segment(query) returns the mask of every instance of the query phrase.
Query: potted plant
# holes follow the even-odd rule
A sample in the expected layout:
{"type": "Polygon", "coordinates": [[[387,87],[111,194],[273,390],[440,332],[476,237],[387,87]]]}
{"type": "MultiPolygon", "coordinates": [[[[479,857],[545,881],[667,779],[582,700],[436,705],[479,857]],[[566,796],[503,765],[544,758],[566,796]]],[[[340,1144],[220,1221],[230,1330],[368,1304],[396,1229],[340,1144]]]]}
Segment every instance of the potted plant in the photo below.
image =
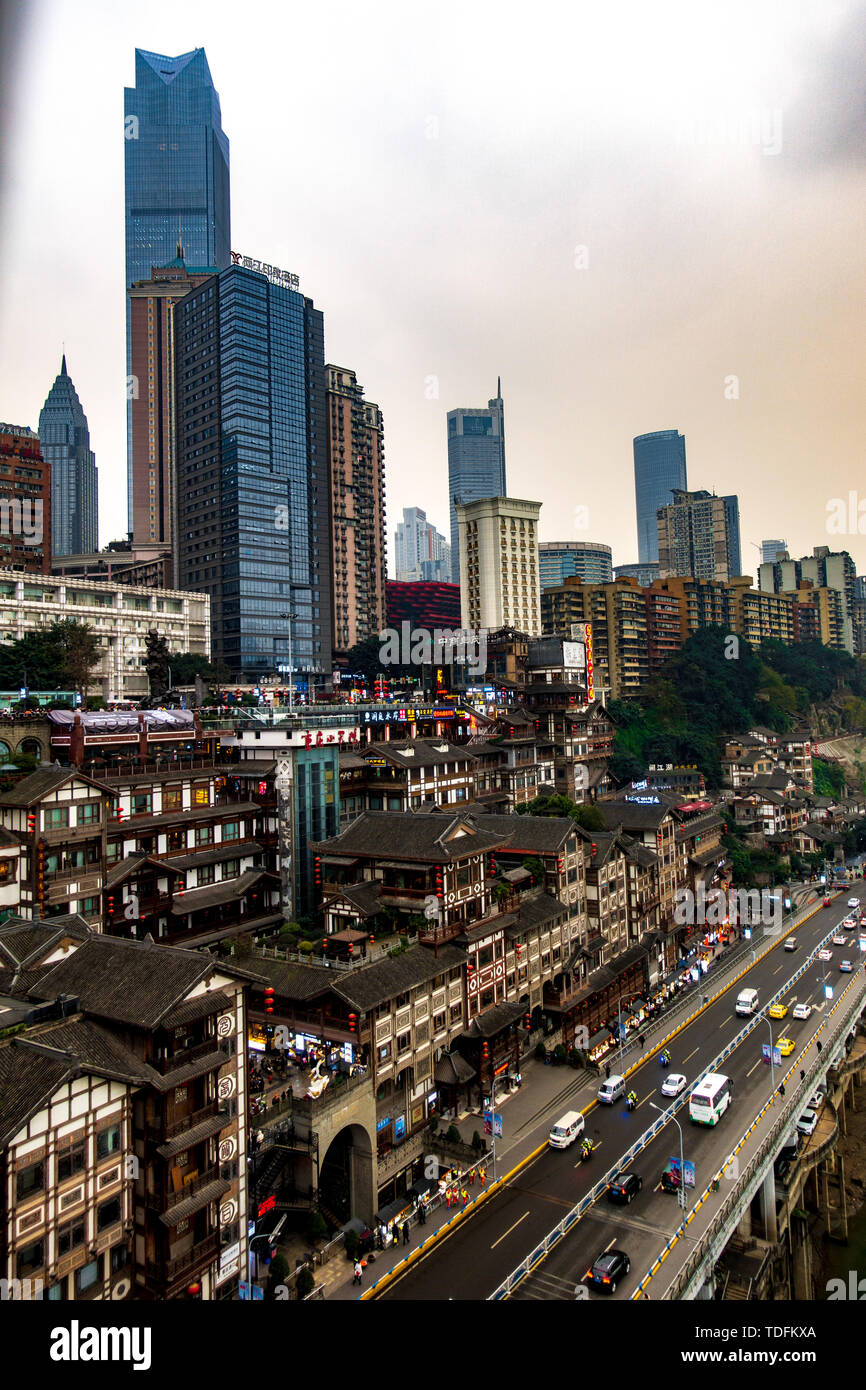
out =
{"type": "Polygon", "coordinates": [[[547,1051],[543,1042],[539,1041],[536,1045],[534,1053],[536,1060],[545,1061],[547,1056],[547,1051]]]}
{"type": "Polygon", "coordinates": [[[553,1060],[556,1065],[562,1065],[566,1060],[567,1054],[565,1046],[561,1043],[556,1045],[553,1051],[553,1060]]]}
{"type": "Polygon", "coordinates": [[[315,1278],[312,1270],[308,1265],[304,1265],[299,1272],[296,1281],[296,1290],[298,1299],[302,1300],[310,1294],[315,1287],[315,1278]]]}

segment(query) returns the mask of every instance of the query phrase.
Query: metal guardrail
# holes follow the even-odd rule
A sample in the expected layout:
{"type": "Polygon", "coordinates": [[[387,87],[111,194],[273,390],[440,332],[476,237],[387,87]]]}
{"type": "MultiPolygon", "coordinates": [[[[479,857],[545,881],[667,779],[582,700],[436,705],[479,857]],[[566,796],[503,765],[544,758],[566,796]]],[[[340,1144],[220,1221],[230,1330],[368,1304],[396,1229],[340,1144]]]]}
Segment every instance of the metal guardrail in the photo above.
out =
{"type": "MultiPolygon", "coordinates": [[[[703,1282],[702,1270],[709,1258],[716,1260],[730,1237],[731,1232],[741,1218],[741,1212],[767,1178],[761,1164],[775,1149],[780,1138],[790,1127],[792,1115],[800,1108],[814,1087],[817,1077],[828,1067],[828,1059],[817,1056],[809,1072],[787,1103],[750,1162],[749,1171],[742,1176],[725,1199],[711,1227],[697,1243],[689,1259],[662,1295],[663,1300],[688,1299],[690,1287],[699,1276],[703,1282]]],[[[639,1299],[649,1281],[657,1271],[694,1216],[717,1186],[726,1170],[774,1102],[775,1092],[755,1117],[683,1222],[632,1294],[632,1299],[639,1299]]],[[[841,1006],[849,988],[861,986],[852,996],[846,1015],[840,1015],[838,1030],[840,1034],[862,1010],[866,983],[863,975],[857,975],[809,1041],[808,1047],[828,1024],[835,1010],[841,1006]]],[[[781,1084],[793,1074],[793,1063],[781,1084]]]]}
{"type": "MultiPolygon", "coordinates": [[[[688,1095],[683,1095],[670,1106],[611,1167],[604,1176],[488,1297],[488,1301],[496,1301],[509,1297],[513,1290],[551,1250],[607,1189],[607,1185],[615,1174],[630,1163],[657,1135],[688,1100],[688,1095]]],[[[763,1010],[749,1021],[735,1037],[701,1073],[695,1084],[705,1076],[717,1070],[719,1066],[761,1022],[764,1015],[763,1010]]],[[[824,943],[838,929],[834,926],[795,973],[768,1002],[767,1008],[789,990],[794,981],[812,965],[824,943]]],[[[695,1016],[722,994],[738,976],[734,976],[694,1012],[695,1016]]],[[[768,953],[780,938],[774,934],[766,950],[755,956],[755,962],[768,953]]],[[[693,1208],[683,1225],[688,1224],[697,1208],[693,1208]]],[[[746,953],[751,955],[753,948],[747,947],[746,953]]],[[[664,1253],[665,1259],[670,1247],[670,1242],[664,1253]]],[[[684,1024],[679,1024],[675,1032],[684,1024]]]]}

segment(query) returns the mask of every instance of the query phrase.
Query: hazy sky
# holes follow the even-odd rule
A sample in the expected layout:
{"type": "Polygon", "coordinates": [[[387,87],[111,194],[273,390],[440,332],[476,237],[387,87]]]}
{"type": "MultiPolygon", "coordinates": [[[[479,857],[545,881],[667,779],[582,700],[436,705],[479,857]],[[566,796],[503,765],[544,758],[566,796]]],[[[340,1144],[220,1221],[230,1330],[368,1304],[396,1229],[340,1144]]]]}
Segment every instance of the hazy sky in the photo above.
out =
{"type": "Polygon", "coordinates": [[[205,46],[231,148],[232,246],[300,274],[301,287],[324,312],[326,359],[354,370],[385,418],[389,546],[403,506],[418,505],[447,534],[446,410],[485,404],[502,377],[509,493],[542,501],[542,539],[603,541],[613,546],[615,565],[637,559],[631,440],[636,433],[676,427],[686,435],[689,485],[740,494],[744,570],[754,572],[754,541],[783,536],[798,556],[820,543],[847,549],[866,571],[866,320],[863,313],[866,182],[866,8],[832,0],[541,5],[462,3],[205,4],[30,0],[11,52],[0,234],[0,420],[35,426],[65,343],[69,369],[86,411],[100,474],[100,543],[126,533],[123,87],[134,82],[134,47],[175,55],[205,46]],[[827,535],[827,503],[854,490],[863,502],[862,534],[827,535]],[[577,508],[589,508],[589,528],[576,530],[577,508]]]}

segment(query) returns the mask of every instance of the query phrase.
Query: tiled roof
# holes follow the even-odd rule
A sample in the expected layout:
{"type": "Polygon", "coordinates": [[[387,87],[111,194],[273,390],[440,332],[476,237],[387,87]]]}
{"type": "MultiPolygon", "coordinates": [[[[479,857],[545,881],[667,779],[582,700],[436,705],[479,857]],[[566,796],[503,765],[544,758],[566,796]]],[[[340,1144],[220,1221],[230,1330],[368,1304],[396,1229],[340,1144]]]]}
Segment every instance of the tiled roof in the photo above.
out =
{"type": "Polygon", "coordinates": [[[357,911],[358,915],[365,918],[375,914],[381,906],[381,883],[377,881],[366,881],[351,885],[341,886],[337,892],[327,897],[323,902],[323,906],[339,900],[345,900],[357,911]]]}
{"type": "Polygon", "coordinates": [[[479,818],[478,824],[502,837],[501,852],[524,852],[527,856],[540,853],[560,853],[569,838],[580,837],[582,832],[569,817],[551,817],[523,814],[503,815],[490,812],[479,818]]]}
{"type": "Polygon", "coordinates": [[[33,992],[38,998],[52,999],[62,992],[77,997],[83,1013],[150,1030],[199,983],[219,967],[215,961],[196,952],[146,941],[141,942],[93,934],[66,960],[53,966],[42,978],[33,992]]]}
{"type": "Polygon", "coordinates": [[[237,877],[198,888],[186,890],[182,895],[175,894],[172,900],[171,909],[171,916],[185,916],[195,911],[239,899],[254,888],[261,879],[273,876],[260,869],[252,868],[246,870],[237,877]]]}
{"type": "Polygon", "coordinates": [[[365,811],[335,837],[312,845],[313,850],[333,854],[340,852],[371,857],[439,863],[498,848],[502,843],[503,837],[487,830],[487,817],[483,818],[484,829],[479,829],[474,817],[454,813],[451,817],[427,812],[405,813],[401,812],[365,811]],[[466,826],[466,831],[449,839],[461,823],[466,826]]]}
{"type": "Polygon", "coordinates": [[[490,1037],[500,1032],[523,1014],[525,1006],[519,1002],[515,1001],[492,1006],[474,1018],[462,1035],[466,1037],[490,1037]]]}
{"type": "Polygon", "coordinates": [[[80,773],[77,769],[66,767],[62,768],[53,766],[39,769],[19,781],[15,786],[0,794],[0,806],[19,807],[27,807],[33,805],[74,778],[108,793],[114,795],[114,789],[80,773]]]}
{"type": "Polygon", "coordinates": [[[67,1060],[57,1061],[22,1047],[13,1039],[9,1046],[0,1047],[0,1145],[5,1147],[15,1134],[74,1071],[74,1065],[67,1060]]]}
{"type": "Polygon", "coordinates": [[[425,947],[416,946],[407,951],[361,968],[349,974],[339,974],[331,983],[336,992],[350,1004],[363,1011],[367,1011],[379,1004],[420,985],[465,963],[466,954],[457,947],[448,944],[438,949],[437,955],[425,947]]]}
{"type": "Polygon", "coordinates": [[[65,914],[37,922],[32,919],[19,917],[10,918],[0,925],[0,965],[7,962],[14,967],[31,968],[66,938],[82,942],[94,934],[84,919],[77,914],[65,914]]]}

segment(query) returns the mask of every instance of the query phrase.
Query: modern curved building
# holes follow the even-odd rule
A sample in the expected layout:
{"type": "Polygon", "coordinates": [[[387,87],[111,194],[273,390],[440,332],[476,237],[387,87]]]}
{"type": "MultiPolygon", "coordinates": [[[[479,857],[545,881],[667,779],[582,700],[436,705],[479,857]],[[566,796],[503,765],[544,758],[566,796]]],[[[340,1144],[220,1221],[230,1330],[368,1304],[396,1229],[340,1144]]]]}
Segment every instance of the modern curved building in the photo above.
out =
{"type": "Polygon", "coordinates": [[[542,589],[561,584],[566,577],[575,576],[587,583],[609,583],[613,580],[611,547],[601,543],[544,542],[539,545],[540,582],[542,589]]]}
{"type": "Polygon", "coordinates": [[[685,437],[676,430],[663,430],[635,437],[633,441],[635,490],[638,542],[638,558],[640,563],[657,562],[659,557],[658,546],[657,511],[673,502],[672,489],[687,490],[685,437]]]}

